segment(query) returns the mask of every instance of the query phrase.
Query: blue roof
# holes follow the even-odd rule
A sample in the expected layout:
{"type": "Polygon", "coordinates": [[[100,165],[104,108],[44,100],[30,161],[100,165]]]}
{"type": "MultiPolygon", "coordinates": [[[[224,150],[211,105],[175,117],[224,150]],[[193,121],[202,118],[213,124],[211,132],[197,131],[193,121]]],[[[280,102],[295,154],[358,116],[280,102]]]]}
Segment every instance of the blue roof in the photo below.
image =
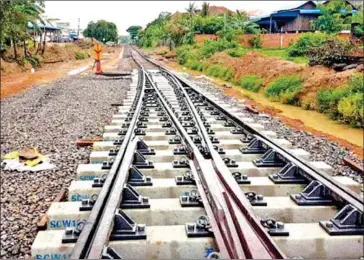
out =
{"type": "MultiPolygon", "coordinates": [[[[40,29],[53,30],[62,30],[59,28],[54,26],[46,25],[37,24],[36,27],[40,29]]],[[[28,27],[29,29],[33,29],[34,27],[35,26],[31,23],[28,23],[28,27]]]]}
{"type": "MultiPolygon", "coordinates": [[[[271,14],[270,16],[263,16],[259,17],[257,23],[264,24],[260,22],[263,20],[272,18],[291,19],[296,18],[299,14],[304,15],[317,15],[317,16],[321,15],[321,10],[317,9],[292,9],[290,10],[281,10],[271,14]]],[[[349,13],[356,14],[359,12],[356,10],[348,11],[344,9],[340,11],[341,14],[345,14],[349,13]]]]}
{"type": "Polygon", "coordinates": [[[273,18],[296,18],[298,16],[299,12],[296,10],[292,11],[283,11],[275,13],[272,13],[271,16],[273,18]]]}
{"type": "Polygon", "coordinates": [[[319,15],[321,14],[321,10],[317,9],[301,9],[299,10],[300,14],[312,14],[319,15]]]}

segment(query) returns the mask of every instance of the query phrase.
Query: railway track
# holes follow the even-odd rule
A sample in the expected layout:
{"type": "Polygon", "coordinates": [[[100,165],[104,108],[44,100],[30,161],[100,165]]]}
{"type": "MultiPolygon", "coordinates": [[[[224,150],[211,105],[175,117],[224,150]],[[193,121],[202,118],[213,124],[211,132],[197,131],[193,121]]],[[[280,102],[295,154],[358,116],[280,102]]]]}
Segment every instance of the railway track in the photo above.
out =
{"type": "Polygon", "coordinates": [[[163,259],[170,258],[240,258],[269,259],[298,257],[309,258],[360,258],[363,254],[363,200],[360,194],[360,185],[348,177],[330,177],[330,167],[321,162],[309,162],[309,152],[299,149],[291,149],[289,141],[275,138],[274,132],[264,130],[262,126],[246,118],[240,109],[227,104],[184,79],[143,56],[137,50],[129,49],[139,70],[133,72],[129,91],[111,125],[106,126],[102,142],[95,143],[90,158],[90,164],[80,165],[77,171],[77,178],[68,189],[68,201],[53,203],[48,212],[48,230],[39,232],[32,247],[32,257],[39,259],[86,258],[90,259],[103,258],[163,259]]]}

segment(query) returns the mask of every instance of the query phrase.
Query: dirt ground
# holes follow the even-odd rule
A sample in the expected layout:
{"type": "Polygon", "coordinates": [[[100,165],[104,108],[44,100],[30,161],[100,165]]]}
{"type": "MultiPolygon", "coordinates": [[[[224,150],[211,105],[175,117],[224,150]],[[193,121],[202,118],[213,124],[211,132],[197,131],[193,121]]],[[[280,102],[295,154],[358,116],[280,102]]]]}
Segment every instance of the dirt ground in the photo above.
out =
{"type": "MultiPolygon", "coordinates": [[[[83,67],[87,65],[91,67],[88,71],[90,71],[94,63],[93,57],[92,56],[82,60],[69,60],[52,63],[44,64],[40,69],[35,69],[35,73],[31,73],[30,69],[25,71],[19,71],[19,68],[14,69],[14,72],[7,75],[2,75],[1,80],[1,99],[5,99],[7,97],[15,94],[35,85],[40,85],[48,83],[60,78],[67,76],[69,72],[75,69],[83,67]]],[[[108,47],[104,54],[101,62],[103,70],[112,70],[115,66],[119,59],[121,48],[119,47],[108,47]]]]}

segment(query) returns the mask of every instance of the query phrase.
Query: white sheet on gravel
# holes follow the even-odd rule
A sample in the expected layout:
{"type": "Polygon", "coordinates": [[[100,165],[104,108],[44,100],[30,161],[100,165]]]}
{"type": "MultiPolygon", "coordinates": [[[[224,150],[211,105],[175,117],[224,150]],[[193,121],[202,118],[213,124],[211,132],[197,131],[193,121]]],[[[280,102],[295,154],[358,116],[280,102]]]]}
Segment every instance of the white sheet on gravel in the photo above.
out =
{"type": "Polygon", "coordinates": [[[23,163],[20,163],[18,159],[8,160],[3,160],[1,163],[1,168],[6,171],[7,170],[15,170],[20,172],[27,171],[31,171],[33,172],[45,170],[51,170],[56,168],[56,166],[55,165],[50,163],[49,158],[45,157],[43,158],[42,159],[42,163],[32,167],[28,166],[23,163]]]}

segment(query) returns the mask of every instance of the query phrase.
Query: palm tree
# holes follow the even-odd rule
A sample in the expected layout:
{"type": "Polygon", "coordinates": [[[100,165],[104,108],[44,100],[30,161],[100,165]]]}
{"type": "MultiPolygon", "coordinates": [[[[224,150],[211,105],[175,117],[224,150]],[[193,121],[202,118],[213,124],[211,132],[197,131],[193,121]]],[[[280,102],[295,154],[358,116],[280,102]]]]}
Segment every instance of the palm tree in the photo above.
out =
{"type": "Polygon", "coordinates": [[[192,15],[195,14],[196,10],[195,3],[191,3],[190,1],[188,8],[186,10],[190,17],[194,16],[192,15]]]}
{"type": "Polygon", "coordinates": [[[42,3],[38,4],[37,1],[27,1],[17,2],[15,1],[6,6],[8,9],[7,18],[10,25],[7,29],[9,36],[13,42],[14,54],[15,59],[17,59],[17,54],[16,45],[19,40],[23,41],[24,47],[24,52],[27,56],[27,53],[25,41],[29,36],[27,32],[28,23],[33,24],[33,28],[36,29],[36,21],[38,20],[42,21],[40,14],[44,12],[42,7],[42,3]]]}

